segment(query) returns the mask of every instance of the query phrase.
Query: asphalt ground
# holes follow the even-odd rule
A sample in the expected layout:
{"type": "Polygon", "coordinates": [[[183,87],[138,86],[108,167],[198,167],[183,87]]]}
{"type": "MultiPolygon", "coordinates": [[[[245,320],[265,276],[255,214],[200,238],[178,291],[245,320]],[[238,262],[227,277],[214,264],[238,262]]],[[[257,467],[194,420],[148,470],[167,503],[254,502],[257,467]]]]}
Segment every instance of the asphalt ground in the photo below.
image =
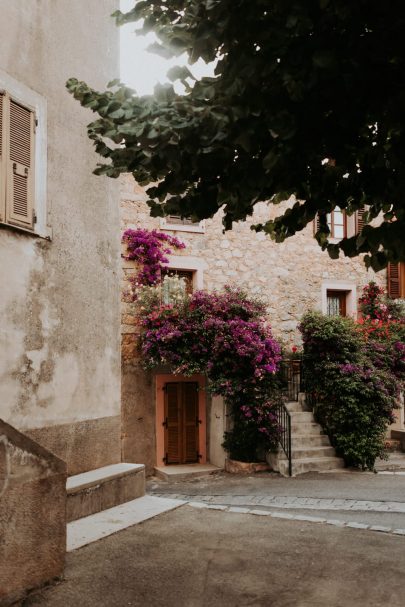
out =
{"type": "Polygon", "coordinates": [[[378,607],[383,606],[404,607],[405,538],[359,529],[342,528],[306,522],[196,508],[184,506],[68,554],[65,578],[62,582],[32,595],[23,603],[24,607],[122,607],[126,606],[159,607],[378,607]]]}

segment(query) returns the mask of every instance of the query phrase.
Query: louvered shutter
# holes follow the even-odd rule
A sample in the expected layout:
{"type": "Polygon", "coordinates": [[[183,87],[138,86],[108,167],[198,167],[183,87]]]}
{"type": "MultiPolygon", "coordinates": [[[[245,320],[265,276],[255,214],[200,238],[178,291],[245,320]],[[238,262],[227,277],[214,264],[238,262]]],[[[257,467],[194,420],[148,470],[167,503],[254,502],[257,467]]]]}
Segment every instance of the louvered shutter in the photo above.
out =
{"type": "Polygon", "coordinates": [[[4,116],[5,106],[5,98],[4,94],[0,92],[0,221],[5,221],[5,203],[6,181],[6,174],[4,158],[4,154],[6,146],[5,139],[5,129],[3,125],[5,124],[4,116]]]}
{"type": "Polygon", "coordinates": [[[180,387],[180,383],[167,383],[165,387],[165,440],[166,462],[168,464],[181,463],[181,443],[182,441],[181,430],[180,387]]]}
{"type": "Polygon", "coordinates": [[[182,384],[183,398],[183,453],[184,463],[192,463],[198,461],[198,391],[197,392],[198,384],[194,382],[187,382],[182,384]]]}
{"type": "Polygon", "coordinates": [[[388,296],[394,299],[401,297],[400,278],[400,263],[388,263],[388,284],[387,286],[388,296]]]}
{"type": "Polygon", "coordinates": [[[34,113],[11,99],[9,107],[9,143],[7,169],[7,186],[6,201],[7,221],[12,224],[32,229],[34,225],[34,153],[35,119],[34,113]]]}
{"type": "Polygon", "coordinates": [[[356,222],[355,226],[356,230],[356,234],[359,234],[362,230],[365,224],[364,219],[365,207],[366,206],[362,205],[361,206],[356,213],[356,222]]]}

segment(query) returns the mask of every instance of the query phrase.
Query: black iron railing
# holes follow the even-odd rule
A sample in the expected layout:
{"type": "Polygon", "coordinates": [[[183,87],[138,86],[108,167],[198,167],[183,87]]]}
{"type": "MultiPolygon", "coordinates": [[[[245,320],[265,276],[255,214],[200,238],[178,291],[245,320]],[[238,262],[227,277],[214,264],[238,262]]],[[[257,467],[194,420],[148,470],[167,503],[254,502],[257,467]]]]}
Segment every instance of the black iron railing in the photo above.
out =
{"type": "Polygon", "coordinates": [[[279,438],[279,442],[288,460],[288,464],[289,476],[292,476],[292,454],[291,431],[291,416],[284,403],[281,402],[277,404],[276,411],[280,433],[279,438]]]}
{"type": "Polygon", "coordinates": [[[288,401],[298,401],[298,395],[301,390],[302,374],[302,358],[297,358],[295,359],[287,359],[282,361],[280,367],[280,375],[283,391],[286,396],[288,401]]]}

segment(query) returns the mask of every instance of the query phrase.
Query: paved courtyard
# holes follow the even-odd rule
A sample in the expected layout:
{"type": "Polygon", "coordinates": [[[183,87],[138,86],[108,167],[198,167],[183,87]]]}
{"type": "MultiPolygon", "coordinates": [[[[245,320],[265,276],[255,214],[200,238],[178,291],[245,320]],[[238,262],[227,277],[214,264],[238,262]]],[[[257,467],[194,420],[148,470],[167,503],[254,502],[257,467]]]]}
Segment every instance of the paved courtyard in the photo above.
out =
{"type": "Polygon", "coordinates": [[[323,526],[301,521],[278,520],[268,517],[195,508],[185,506],[68,554],[65,580],[58,585],[34,595],[24,603],[24,607],[122,607],[126,606],[153,607],[235,607],[239,606],[272,607],[377,607],[388,604],[392,607],[403,607],[403,573],[405,569],[405,538],[356,529],[323,526]]]}
{"type": "Polygon", "coordinates": [[[338,474],[310,474],[292,479],[284,479],[270,473],[246,477],[219,474],[181,482],[164,482],[153,479],[148,482],[148,493],[186,500],[188,504],[69,553],[64,581],[34,594],[24,601],[24,607],[122,607],[126,606],[161,607],[379,607],[387,604],[394,607],[404,605],[403,574],[405,566],[405,474],[391,475],[343,472],[338,474]]]}

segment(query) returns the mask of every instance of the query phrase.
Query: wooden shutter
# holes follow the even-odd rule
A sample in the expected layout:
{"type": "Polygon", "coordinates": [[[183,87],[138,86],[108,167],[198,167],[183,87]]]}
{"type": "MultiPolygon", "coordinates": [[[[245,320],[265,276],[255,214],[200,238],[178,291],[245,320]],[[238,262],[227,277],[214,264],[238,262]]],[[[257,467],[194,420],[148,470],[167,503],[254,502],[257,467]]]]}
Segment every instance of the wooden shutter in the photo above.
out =
{"type": "Polygon", "coordinates": [[[10,99],[8,124],[9,128],[9,138],[7,172],[7,183],[6,202],[7,222],[30,229],[34,228],[34,153],[35,119],[34,113],[30,110],[10,99]]]}
{"type": "Polygon", "coordinates": [[[401,268],[399,263],[388,263],[388,282],[387,286],[388,296],[394,299],[401,297],[401,286],[400,279],[401,279],[400,272],[401,268]]]}
{"type": "Polygon", "coordinates": [[[198,418],[198,384],[195,382],[187,382],[182,384],[183,418],[183,457],[184,463],[198,462],[198,427],[199,423],[198,418]]]}
{"type": "Polygon", "coordinates": [[[180,390],[180,383],[167,383],[165,387],[165,440],[166,464],[181,463],[181,452],[182,444],[181,427],[180,390]]]}
{"type": "Polygon", "coordinates": [[[355,220],[355,230],[356,234],[359,234],[362,230],[365,224],[364,219],[365,207],[366,206],[362,205],[361,206],[356,213],[355,220]]]}
{"type": "Polygon", "coordinates": [[[5,221],[5,204],[6,182],[6,174],[4,157],[5,147],[6,149],[5,134],[6,130],[4,125],[5,125],[4,115],[5,111],[5,95],[0,92],[0,221],[5,221]]]}

